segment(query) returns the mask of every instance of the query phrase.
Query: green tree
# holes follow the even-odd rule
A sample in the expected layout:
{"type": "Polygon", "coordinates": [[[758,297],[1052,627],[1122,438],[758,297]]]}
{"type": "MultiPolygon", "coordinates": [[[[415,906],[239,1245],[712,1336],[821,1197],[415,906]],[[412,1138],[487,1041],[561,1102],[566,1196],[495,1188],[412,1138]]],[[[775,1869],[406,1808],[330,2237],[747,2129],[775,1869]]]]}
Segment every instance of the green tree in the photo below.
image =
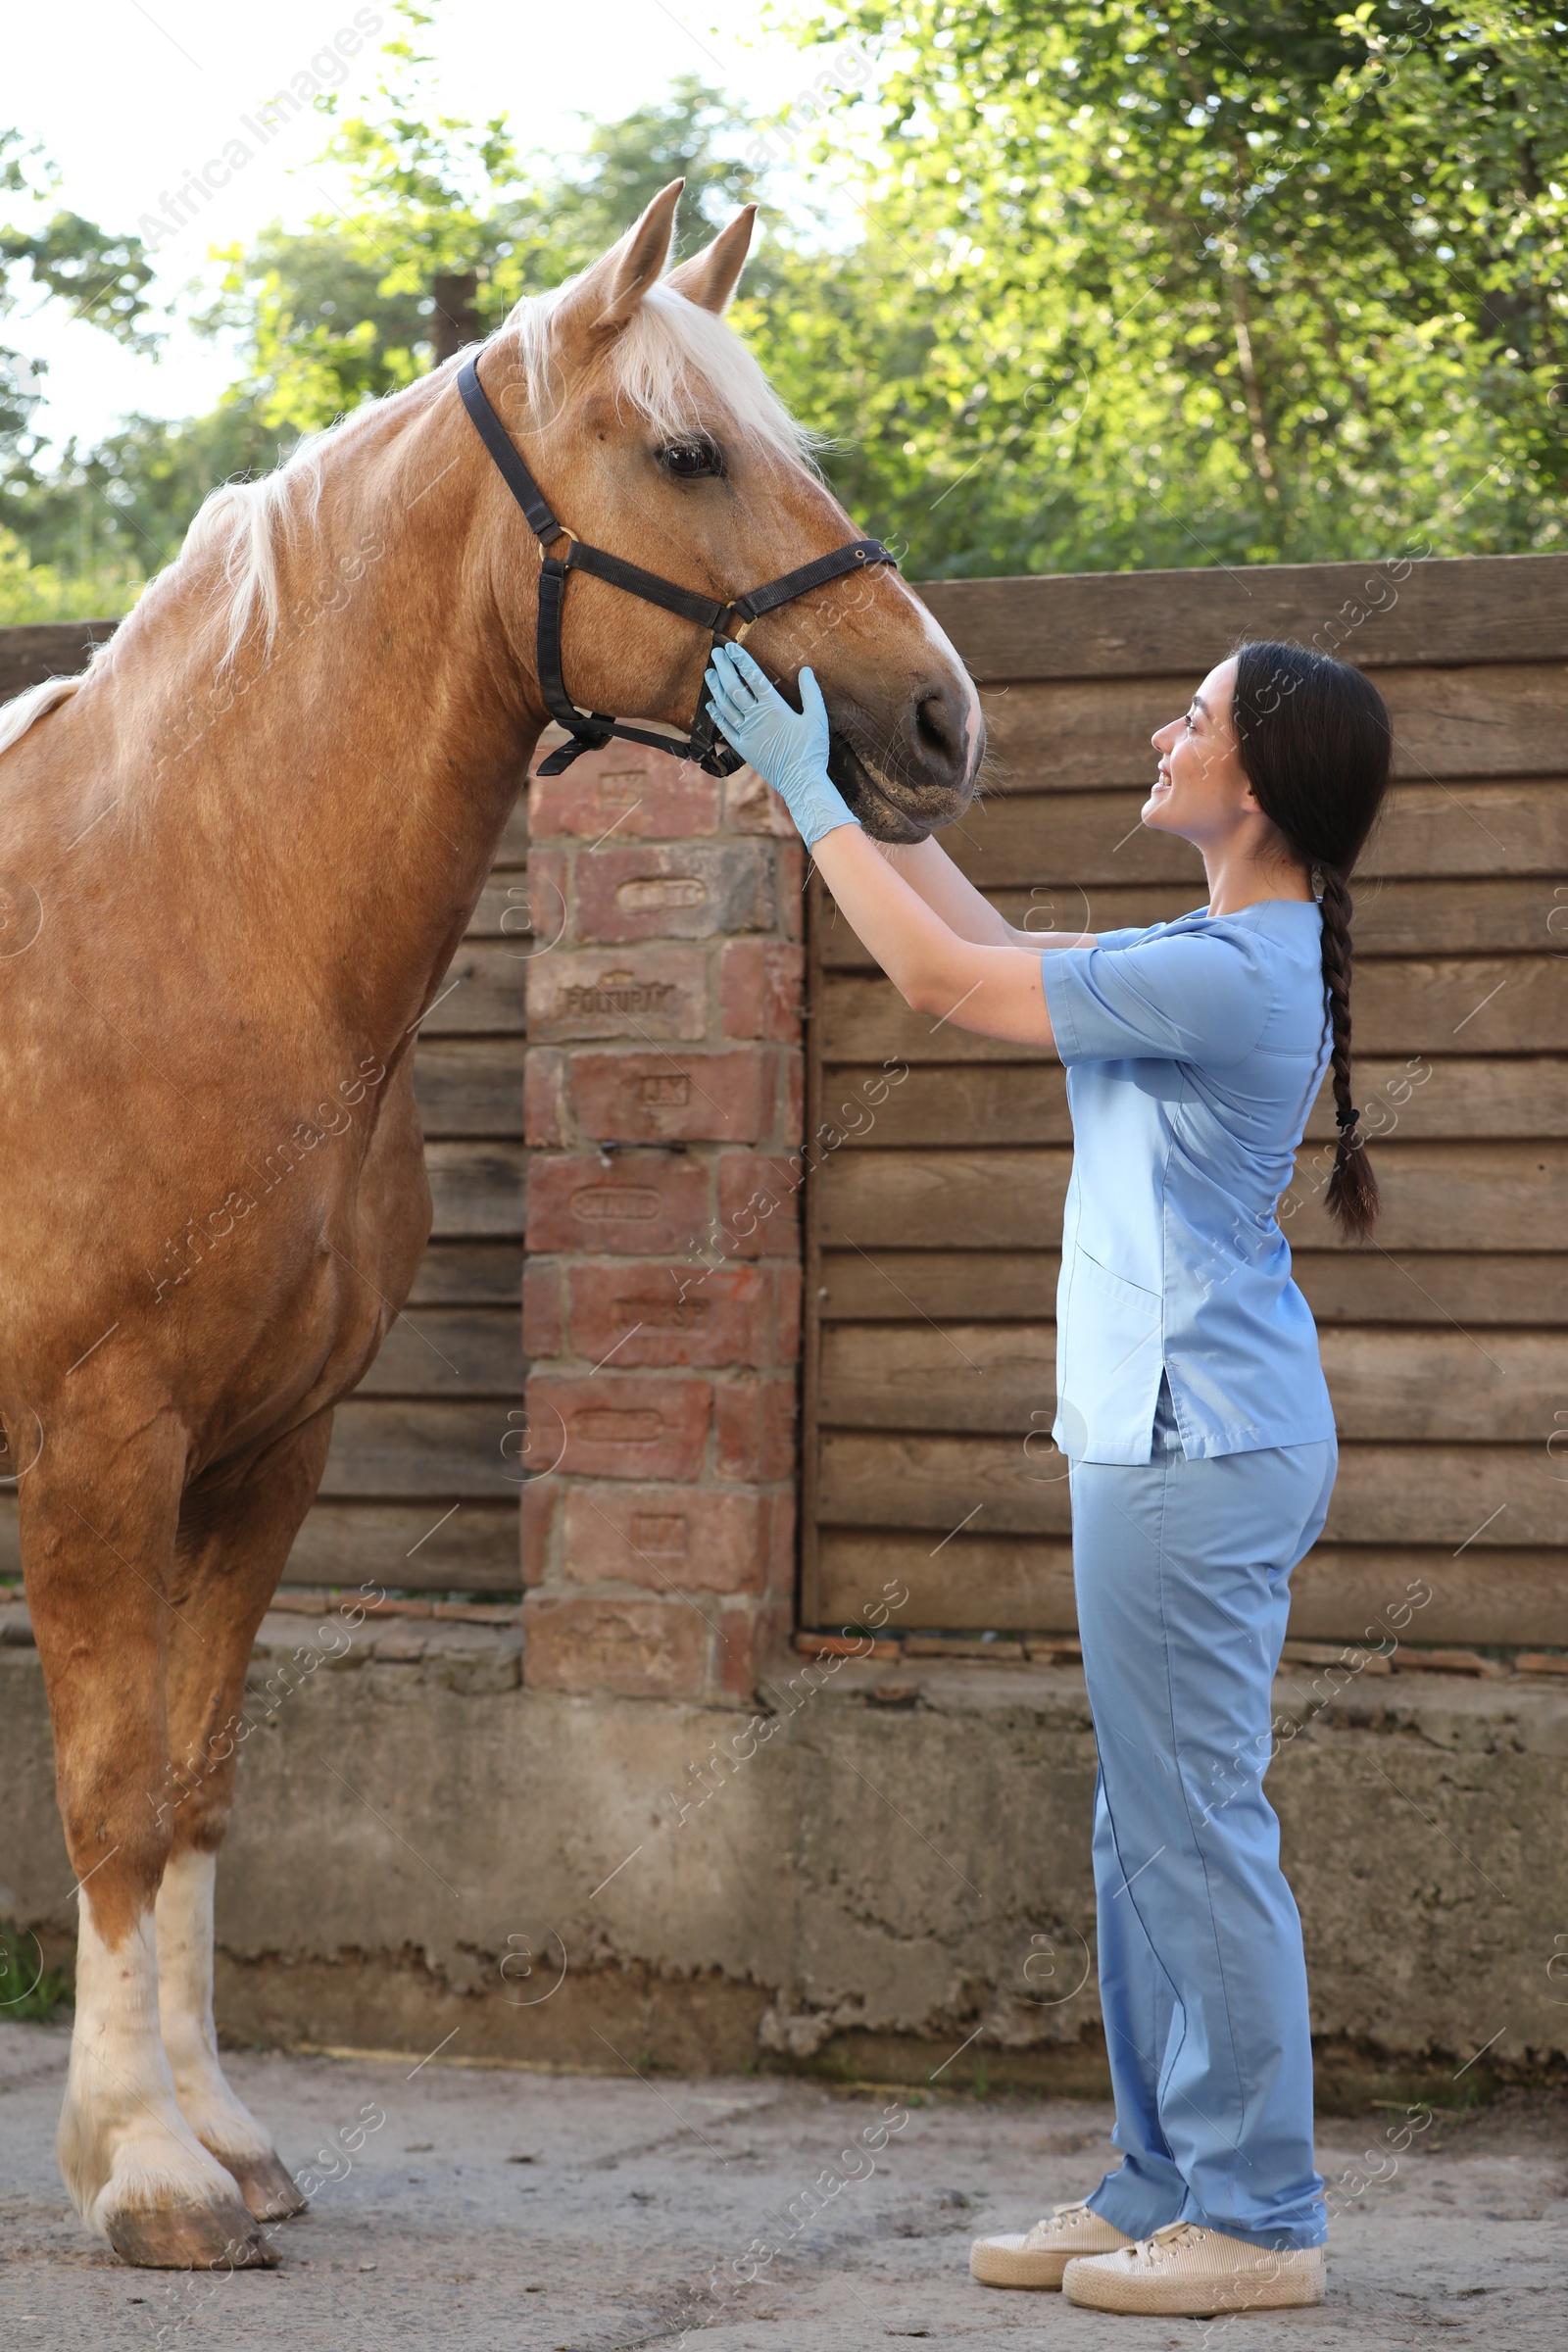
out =
{"type": "MultiPolygon", "coordinates": [[[[0,331],[25,301],[69,303],[73,313],[135,349],[151,349],[157,340],[147,325],[151,270],[138,237],[115,234],[55,202],[60,176],[39,151],[13,129],[0,131],[0,331]]],[[[67,568],[35,562],[30,537],[10,526],[28,521],[28,501],[41,486],[40,442],[31,427],[47,365],[0,343],[0,620],[44,619],[118,610],[125,594],[122,565],[103,564],[103,548],[92,538],[90,510],[80,501],[67,568]]]]}
{"type": "MultiPolygon", "coordinates": [[[[982,11],[941,0],[866,0],[802,26],[808,42],[855,31],[884,45],[878,146],[866,172],[866,234],[841,322],[844,394],[828,405],[857,428],[866,519],[906,536],[917,568],[950,574],[1366,556],[1415,534],[1440,552],[1560,546],[1568,461],[1568,298],[1564,247],[1568,115],[1560,18],[1536,0],[1365,1],[1351,13],[1324,1],[994,0],[982,11]]],[[[808,324],[798,369],[824,385],[822,338],[808,324]]]]}
{"type": "MultiPolygon", "coordinates": [[[[517,157],[501,120],[478,125],[437,113],[429,61],[405,36],[391,42],[377,109],[335,127],[326,158],[348,168],[352,197],[343,215],[321,216],[295,233],[274,224],[247,248],[230,251],[218,296],[195,320],[205,331],[236,334],[242,371],[210,415],[181,422],[135,416],[90,451],[71,443],[49,464],[13,464],[0,513],[15,534],[0,561],[0,619],[125,610],[143,579],[172,558],[201,500],[220,481],[269,468],[305,433],[414,379],[449,349],[497,325],[520,293],[542,289],[596,258],[672,175],[687,176],[681,243],[695,247],[750,194],[753,174],[718,150],[744,130],[744,119],[697,76],[679,76],[665,95],[618,122],[594,126],[584,152],[562,167],[517,157]]],[[[416,30],[427,20],[416,7],[401,11],[416,30]]]]}
{"type": "MultiPolygon", "coordinates": [[[[858,518],[906,545],[915,573],[955,575],[1370,556],[1416,539],[1441,553],[1562,546],[1568,467],[1568,303],[1563,256],[1568,125],[1559,20],[1537,0],[1361,0],[1166,1],[857,0],[802,27],[806,43],[852,30],[880,44],[887,72],[871,107],[845,121],[858,233],[776,210],[732,316],[800,416],[830,438],[824,466],[858,518]]],[[[219,479],[270,465],[296,435],[403,383],[604,249],[671,175],[687,177],[681,243],[688,251],[761,185],[747,116],[694,75],[591,138],[565,166],[519,154],[504,117],[478,125],[441,115],[417,0],[408,0],[375,106],[334,125],[329,157],[349,172],[348,209],[232,254],[206,326],[239,334],[243,371],[211,416],[179,424],[134,417],[97,449],[13,474],[1,513],[62,593],[96,565],[128,582],[172,554],[200,499],[219,479]]],[[[133,254],[105,322],[140,332],[133,254]]]]}
{"type": "MultiPolygon", "coordinates": [[[[147,287],[153,274],[138,237],[113,235],[76,213],[52,205],[60,174],[15,128],[0,130],[0,322],[11,317],[26,292],[71,303],[74,313],[135,348],[149,349],[157,339],[147,330],[147,287]]],[[[26,437],[45,366],[0,343],[0,453],[13,449],[26,437]]]]}
{"type": "MultiPolygon", "coordinates": [[[[95,583],[85,602],[73,602],[72,612],[110,613],[127,610],[142,584],[173,557],[197,509],[211,490],[227,480],[269,469],[293,445],[294,434],[270,431],[251,405],[224,400],[205,416],[177,421],[133,415],[93,448],[83,450],[72,439],[48,463],[16,467],[7,481],[0,520],[8,522],[35,566],[45,567],[62,580],[95,583]]],[[[46,582],[34,580],[33,597],[50,593],[46,582]]],[[[23,594],[21,580],[13,578],[12,603],[23,594]]],[[[17,611],[0,617],[50,617],[17,611]]]]}
{"type": "MultiPolygon", "coordinates": [[[[515,301],[585,266],[619,235],[658,189],[679,173],[688,179],[681,239],[695,245],[751,193],[753,173],[718,152],[718,142],[744,120],[696,74],[677,76],[666,95],[617,122],[594,126],[583,155],[561,165],[519,155],[504,116],[479,124],[439,113],[432,60],[405,33],[387,43],[376,110],[340,123],[323,160],[347,169],[352,201],[344,214],[318,217],[297,235],[273,227],[250,249],[230,251],[221,293],[203,320],[210,330],[239,329],[246,372],[225,398],[253,406],[266,428],[301,432],[414,379],[451,350],[498,325],[515,301]]],[[[398,9],[415,35],[429,22],[429,12],[412,4],[398,9]]]]}

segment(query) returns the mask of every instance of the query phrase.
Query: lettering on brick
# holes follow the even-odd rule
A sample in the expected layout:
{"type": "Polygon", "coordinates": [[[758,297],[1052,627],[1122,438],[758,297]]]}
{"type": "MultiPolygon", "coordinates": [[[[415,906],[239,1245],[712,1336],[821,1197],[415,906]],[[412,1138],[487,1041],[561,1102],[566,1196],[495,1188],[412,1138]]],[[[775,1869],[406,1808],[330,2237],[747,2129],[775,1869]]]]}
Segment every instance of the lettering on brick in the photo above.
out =
{"type": "Polygon", "coordinates": [[[642,797],[647,771],[641,766],[607,772],[600,776],[597,786],[597,797],[603,807],[623,808],[633,806],[642,797]]]}
{"type": "Polygon", "coordinates": [[[651,1555],[685,1557],[688,1549],[686,1517],[677,1515],[634,1514],[632,1521],[632,1541],[638,1550],[651,1555]]]}
{"type": "Polygon", "coordinates": [[[657,1443],[663,1429],[662,1417],[654,1411],[595,1407],[579,1409],[571,1418],[571,1431],[586,1443],[614,1446],[645,1446],[657,1443]]]}
{"type": "Polygon", "coordinates": [[[656,1014],[666,1010],[678,992],[675,982],[639,981],[629,969],[604,973],[592,984],[574,984],[564,990],[562,1002],[565,1014],[578,1016],[610,1013],[656,1014]]]}
{"type": "Polygon", "coordinates": [[[618,886],[615,893],[617,904],[629,913],[697,907],[705,904],[709,896],[707,884],[697,876],[652,876],[627,880],[618,886]]]}
{"type": "Polygon", "coordinates": [[[580,1189],[571,1198],[571,1210],[574,1217],[584,1222],[650,1220],[659,1216],[662,1204],[659,1194],[651,1189],[599,1185],[580,1189]]]}
{"type": "Polygon", "coordinates": [[[646,1107],[672,1106],[686,1106],[691,1100],[691,1080],[687,1074],[647,1074],[628,1082],[639,1104],[646,1107]]]}
{"type": "Polygon", "coordinates": [[[710,1316],[710,1303],[708,1299],[640,1298],[624,1298],[613,1301],[613,1314],[618,1325],[623,1329],[652,1328],[670,1329],[683,1332],[700,1328],[710,1316]]]}

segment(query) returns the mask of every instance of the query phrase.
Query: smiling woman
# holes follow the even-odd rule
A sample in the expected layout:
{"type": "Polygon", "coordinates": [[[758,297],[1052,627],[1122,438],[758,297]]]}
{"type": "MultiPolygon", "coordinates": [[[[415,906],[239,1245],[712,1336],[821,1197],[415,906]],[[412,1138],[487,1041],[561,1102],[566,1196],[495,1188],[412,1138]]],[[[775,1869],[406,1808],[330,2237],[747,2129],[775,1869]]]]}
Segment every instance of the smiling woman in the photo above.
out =
{"type": "Polygon", "coordinates": [[[1192,2314],[1322,2300],[1325,2214],[1312,2153],[1311,2049],[1299,1921],[1278,1863],[1278,1824],[1261,1790],[1292,1571],[1321,1533],[1337,1468],[1335,1428],[1310,1313],[1294,1280],[1276,1210],[1332,1048],[1343,1125],[1335,1202],[1348,1232],[1364,1232],[1376,1206],[1349,1097],[1348,874],[1385,794],[1392,745],[1378,693],[1347,666],[1289,645],[1252,645],[1208,672],[1186,713],[1153,734],[1159,764],[1141,821],[1198,846],[1209,879],[1208,905],[1173,922],[1099,935],[1020,933],[990,906],[933,841],[879,855],[827,775],[827,711],[808,670],[797,715],[742,648],[718,648],[709,673],[718,723],[783,796],[838,907],[912,1008],[958,1027],[1054,1052],[1065,1064],[1075,1146],[1058,1297],[1056,1443],[1069,1459],[1079,1631],[1100,1756],[1095,1834],[1102,2000],[1124,2163],[1085,2199],[1021,2233],[978,2241],[970,2267],[983,2283],[1056,2288],[1096,2308],[1192,2314]]]}

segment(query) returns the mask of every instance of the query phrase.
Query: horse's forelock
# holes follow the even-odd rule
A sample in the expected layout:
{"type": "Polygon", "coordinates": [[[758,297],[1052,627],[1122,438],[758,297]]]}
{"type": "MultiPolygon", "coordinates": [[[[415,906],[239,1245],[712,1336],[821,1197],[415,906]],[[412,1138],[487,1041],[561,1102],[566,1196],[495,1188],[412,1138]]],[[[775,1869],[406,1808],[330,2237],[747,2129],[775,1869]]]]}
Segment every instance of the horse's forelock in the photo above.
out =
{"type": "MultiPolygon", "coordinates": [[[[696,305],[665,282],[653,287],[608,352],[606,364],[619,398],[670,441],[699,430],[731,431],[809,467],[821,439],[792,417],[750,350],[719,317],[696,305]]],[[[558,416],[566,389],[556,351],[556,314],[579,281],[571,280],[548,294],[519,302],[508,321],[532,409],[546,416],[558,416]]]]}

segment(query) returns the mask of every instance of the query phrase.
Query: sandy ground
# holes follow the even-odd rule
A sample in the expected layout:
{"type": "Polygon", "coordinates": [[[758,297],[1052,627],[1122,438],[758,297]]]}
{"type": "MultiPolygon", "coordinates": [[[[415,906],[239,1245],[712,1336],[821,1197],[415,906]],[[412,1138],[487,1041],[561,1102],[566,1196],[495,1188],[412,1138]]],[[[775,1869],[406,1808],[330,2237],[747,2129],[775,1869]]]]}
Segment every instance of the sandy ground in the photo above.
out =
{"type": "Polygon", "coordinates": [[[167,2352],[262,2345],[337,2352],[433,2346],[448,2352],[591,2352],[686,2342],[710,2352],[834,2352],[912,2338],[972,2351],[1123,2341],[1202,2352],[1283,2352],[1331,2343],[1359,2351],[1443,2342],[1525,2352],[1568,2342],[1568,2103],[1515,2093],[1468,2117],[1441,2117],[1402,2150],[1390,2145],[1400,2119],[1324,2120],[1318,2160],[1344,2208],[1331,2230],[1329,2300],[1320,2311],[1214,2321],[1117,2320],[1068,2307],[1059,2296],[986,2291],[967,2278],[968,2239],[983,2230],[1019,2227],[1094,2184],[1108,2156],[1108,2111],[1093,2106],[832,2089],[788,2079],[581,2079],[361,2057],[236,2054],[226,2063],[237,2090],[272,2126],[291,2168],[365,2130],[364,2146],[338,2156],[308,2216],[277,2230],[278,2271],[194,2278],[128,2270],[83,2232],[65,2200],[51,2151],[67,2053],[67,2028],[0,2027],[0,2344],[55,2352],[150,2345],[167,2352]]]}

